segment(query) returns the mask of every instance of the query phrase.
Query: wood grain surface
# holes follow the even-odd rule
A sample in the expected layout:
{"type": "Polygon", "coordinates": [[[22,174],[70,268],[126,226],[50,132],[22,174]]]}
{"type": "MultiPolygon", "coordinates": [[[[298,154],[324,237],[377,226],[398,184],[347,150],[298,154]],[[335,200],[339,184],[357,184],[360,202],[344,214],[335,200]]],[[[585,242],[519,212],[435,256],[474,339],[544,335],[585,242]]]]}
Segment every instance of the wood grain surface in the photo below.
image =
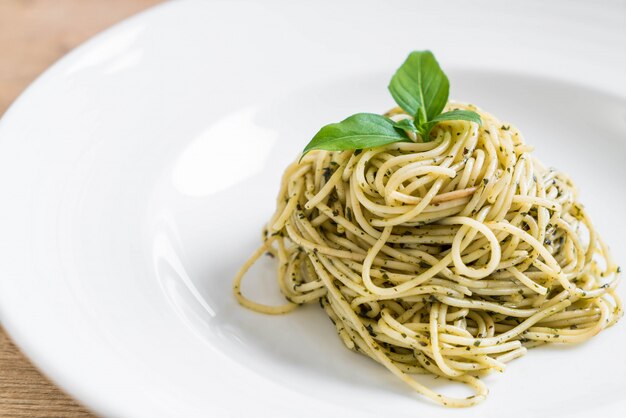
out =
{"type": "MultiPolygon", "coordinates": [[[[56,60],[83,41],[109,26],[135,13],[159,2],[158,0],[0,0],[0,116],[31,81],[56,60]]],[[[0,328],[0,417],[89,417],[93,416],[88,410],[66,395],[39,372],[11,341],[4,330],[0,328]]]]}

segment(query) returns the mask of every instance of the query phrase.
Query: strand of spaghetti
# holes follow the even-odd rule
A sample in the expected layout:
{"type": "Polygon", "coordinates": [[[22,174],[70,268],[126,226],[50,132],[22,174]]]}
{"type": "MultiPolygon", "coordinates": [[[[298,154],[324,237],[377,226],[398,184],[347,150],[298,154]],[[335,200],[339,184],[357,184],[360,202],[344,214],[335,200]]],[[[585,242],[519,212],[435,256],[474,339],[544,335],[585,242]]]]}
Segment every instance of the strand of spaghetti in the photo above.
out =
{"type": "Polygon", "coordinates": [[[290,302],[286,304],[278,306],[271,306],[262,304],[255,302],[244,296],[241,290],[241,284],[243,278],[252,265],[264,254],[275,239],[275,237],[272,237],[264,242],[242,266],[239,270],[235,277],[233,285],[233,289],[236,299],[241,305],[253,310],[264,313],[275,315],[287,313],[294,310],[298,305],[290,302]]]}

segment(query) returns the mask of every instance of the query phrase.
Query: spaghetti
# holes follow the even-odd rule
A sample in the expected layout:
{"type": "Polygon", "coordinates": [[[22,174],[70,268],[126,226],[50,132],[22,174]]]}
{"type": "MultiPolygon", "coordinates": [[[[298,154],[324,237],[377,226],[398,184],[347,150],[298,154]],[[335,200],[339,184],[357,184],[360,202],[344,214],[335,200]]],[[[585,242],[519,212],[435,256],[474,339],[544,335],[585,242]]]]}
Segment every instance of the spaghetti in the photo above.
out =
{"type": "MultiPolygon", "coordinates": [[[[422,142],[410,132],[416,142],[403,142],[370,149],[336,152],[312,151],[286,169],[278,197],[276,211],[263,234],[263,244],[240,270],[234,281],[234,291],[240,305],[267,314],[285,314],[302,304],[320,301],[346,347],[373,358],[421,394],[444,406],[457,407],[471,406],[485,399],[488,390],[479,377],[493,370],[503,371],[507,362],[525,354],[528,348],[548,343],[580,343],[617,322],[622,314],[622,303],[615,292],[620,272],[577,198],[577,192],[571,180],[561,172],[545,168],[531,156],[532,147],[526,145],[519,131],[470,105],[449,103],[447,108],[470,109],[479,113],[484,125],[457,120],[440,123],[432,130],[433,141],[422,142]],[[247,299],[241,292],[241,279],[253,263],[267,251],[278,257],[278,286],[289,302],[281,306],[266,306],[247,299]],[[466,398],[450,398],[418,382],[412,374],[432,374],[469,385],[476,393],[466,398]]],[[[386,114],[396,121],[408,117],[398,108],[386,114]]]]}

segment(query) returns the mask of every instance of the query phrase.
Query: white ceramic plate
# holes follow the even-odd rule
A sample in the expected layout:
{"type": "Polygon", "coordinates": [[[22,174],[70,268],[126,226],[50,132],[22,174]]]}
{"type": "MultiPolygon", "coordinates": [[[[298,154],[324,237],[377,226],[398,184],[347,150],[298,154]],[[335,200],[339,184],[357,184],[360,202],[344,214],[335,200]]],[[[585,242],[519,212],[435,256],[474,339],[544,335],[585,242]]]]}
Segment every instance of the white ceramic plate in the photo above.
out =
{"type": "MultiPolygon", "coordinates": [[[[381,112],[393,105],[385,87],[392,73],[411,49],[432,49],[451,78],[452,97],[474,103],[519,126],[542,160],[570,172],[582,190],[582,198],[617,259],[626,262],[625,187],[626,165],[625,1],[604,2],[601,8],[589,2],[432,2],[401,1],[287,2],[215,2],[185,1],[165,4],[114,27],[68,55],[29,88],[0,122],[0,311],[3,325],[34,362],[72,395],[102,414],[120,416],[358,416],[510,416],[626,416],[626,339],[623,322],[580,347],[537,349],[510,365],[505,374],[486,379],[492,393],[484,404],[469,410],[447,410],[422,400],[377,364],[343,348],[326,316],[314,305],[282,317],[261,316],[238,307],[230,294],[232,275],[259,242],[261,226],[271,214],[281,173],[320,125],[359,111],[381,112]]],[[[271,260],[265,260],[251,272],[248,291],[277,302],[271,260]]]]}

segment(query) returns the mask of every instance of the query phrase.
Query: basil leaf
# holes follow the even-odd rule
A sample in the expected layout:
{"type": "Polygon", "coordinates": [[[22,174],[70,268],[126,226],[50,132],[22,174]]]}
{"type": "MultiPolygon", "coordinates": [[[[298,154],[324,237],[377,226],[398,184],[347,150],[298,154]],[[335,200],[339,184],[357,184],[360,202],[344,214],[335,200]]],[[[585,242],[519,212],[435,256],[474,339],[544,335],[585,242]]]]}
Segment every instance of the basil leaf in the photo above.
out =
{"type": "Polygon", "coordinates": [[[482,125],[482,121],[479,115],[472,111],[457,109],[451,111],[440,114],[435,117],[430,121],[424,124],[419,126],[420,135],[425,142],[430,142],[430,132],[434,126],[438,123],[442,121],[457,120],[464,120],[476,123],[480,126],[482,125]]]}
{"type": "Polygon", "coordinates": [[[456,109],[438,115],[431,119],[431,122],[436,122],[450,120],[464,120],[477,123],[479,126],[482,125],[482,121],[479,115],[475,112],[467,110],[456,109]]]}
{"type": "Polygon", "coordinates": [[[312,150],[319,149],[334,151],[357,149],[370,148],[397,142],[406,142],[410,140],[405,133],[395,127],[393,121],[381,115],[366,113],[358,113],[340,122],[327,125],[321,128],[305,148],[303,152],[303,155],[312,150]]]}
{"type": "Polygon", "coordinates": [[[393,125],[397,128],[413,132],[417,132],[418,130],[414,123],[414,121],[410,119],[403,119],[399,121],[394,121],[392,120],[393,125]]]}
{"type": "Polygon", "coordinates": [[[413,51],[392,77],[388,88],[396,103],[409,114],[415,116],[419,124],[426,123],[442,112],[447,102],[449,93],[449,80],[430,51],[413,51]]]}

